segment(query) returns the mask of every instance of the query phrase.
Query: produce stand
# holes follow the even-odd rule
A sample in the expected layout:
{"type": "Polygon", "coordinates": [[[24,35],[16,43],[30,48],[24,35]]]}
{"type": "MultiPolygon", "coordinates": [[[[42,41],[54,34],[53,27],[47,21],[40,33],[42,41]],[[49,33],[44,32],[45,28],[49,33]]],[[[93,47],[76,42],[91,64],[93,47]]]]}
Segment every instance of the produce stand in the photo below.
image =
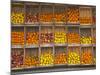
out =
{"type": "Polygon", "coordinates": [[[19,1],[15,0],[11,2],[11,73],[13,74],[38,73],[42,72],[67,71],[86,70],[89,70],[96,69],[96,13],[96,6],[90,5],[75,5],[69,4],[51,3],[41,2],[23,1],[19,1]]]}

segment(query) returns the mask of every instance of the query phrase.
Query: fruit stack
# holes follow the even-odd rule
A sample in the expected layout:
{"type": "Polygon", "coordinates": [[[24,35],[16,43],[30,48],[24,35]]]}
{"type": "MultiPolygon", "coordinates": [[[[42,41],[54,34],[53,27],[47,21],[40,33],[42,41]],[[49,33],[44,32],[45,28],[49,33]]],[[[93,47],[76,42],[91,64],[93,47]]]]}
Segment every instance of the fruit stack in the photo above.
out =
{"type": "Polygon", "coordinates": [[[43,66],[48,66],[53,65],[54,61],[53,59],[53,55],[51,51],[49,50],[44,51],[46,52],[41,53],[40,58],[40,65],[43,66]]]}
{"type": "Polygon", "coordinates": [[[36,13],[37,14],[27,13],[26,16],[25,22],[28,24],[33,24],[39,21],[38,18],[38,14],[36,13]]]}
{"type": "Polygon", "coordinates": [[[42,22],[52,22],[53,16],[53,14],[44,12],[45,13],[41,13],[39,17],[41,23],[42,22]]]}
{"type": "Polygon", "coordinates": [[[41,43],[44,44],[49,43],[49,44],[53,42],[53,33],[51,32],[43,32],[45,33],[41,33],[41,43]]]}
{"type": "Polygon", "coordinates": [[[12,45],[24,45],[24,32],[15,32],[15,31],[11,33],[11,37],[12,39],[11,42],[12,40],[12,45]]]}
{"type": "Polygon", "coordinates": [[[87,25],[85,24],[89,25],[87,24],[92,24],[92,12],[91,8],[80,8],[80,21],[81,25],[85,25],[83,24],[87,25]]]}
{"type": "Polygon", "coordinates": [[[85,36],[81,37],[81,44],[91,44],[92,42],[92,38],[90,37],[83,37],[85,36]]]}
{"type": "Polygon", "coordinates": [[[24,17],[23,8],[18,7],[20,8],[16,7],[15,7],[11,10],[13,10],[11,14],[11,23],[14,24],[23,24],[24,22],[24,17]]]}
{"type": "Polygon", "coordinates": [[[81,54],[81,64],[92,64],[93,62],[93,57],[92,53],[91,48],[83,48],[83,50],[81,54]]]}
{"type": "Polygon", "coordinates": [[[92,44],[92,37],[91,37],[91,33],[89,31],[86,30],[86,31],[81,32],[81,40],[80,41],[81,41],[81,44],[92,44]],[[86,31],[87,31],[87,32],[86,31]]]}
{"type": "Polygon", "coordinates": [[[12,13],[11,18],[11,23],[14,24],[23,24],[24,22],[24,14],[22,13],[12,13]]]}
{"type": "Polygon", "coordinates": [[[85,18],[80,18],[80,22],[82,26],[83,25],[86,24],[84,25],[91,24],[92,24],[92,22],[91,18],[83,17],[85,18]]]}
{"type": "Polygon", "coordinates": [[[26,39],[26,44],[29,45],[37,45],[39,40],[39,33],[37,32],[27,32],[26,39]]]}
{"type": "Polygon", "coordinates": [[[79,48],[74,48],[74,50],[70,49],[69,48],[68,57],[68,61],[67,59],[68,64],[72,65],[76,64],[80,64],[80,59],[79,48]]]}
{"type": "Polygon", "coordinates": [[[37,56],[26,56],[24,62],[24,66],[27,67],[38,66],[39,65],[39,61],[37,56]]]}
{"type": "Polygon", "coordinates": [[[68,8],[67,19],[68,23],[78,23],[79,21],[79,9],[76,7],[70,7],[68,8]]]}
{"type": "Polygon", "coordinates": [[[66,33],[64,32],[55,32],[54,35],[54,40],[55,44],[65,44],[67,42],[66,37],[66,33]]]}
{"type": "Polygon", "coordinates": [[[66,22],[66,17],[65,13],[55,13],[54,17],[54,21],[57,22],[66,22]]]}
{"type": "Polygon", "coordinates": [[[66,53],[62,52],[64,53],[61,53],[55,54],[55,57],[54,64],[66,64],[67,62],[67,57],[66,53]]]}
{"type": "Polygon", "coordinates": [[[23,67],[23,56],[24,52],[22,51],[14,50],[10,53],[12,54],[11,57],[11,67],[14,68],[18,68],[23,67]]]}
{"type": "Polygon", "coordinates": [[[80,37],[78,33],[73,32],[69,32],[68,34],[67,32],[68,44],[79,44],[80,42],[80,37]]]}

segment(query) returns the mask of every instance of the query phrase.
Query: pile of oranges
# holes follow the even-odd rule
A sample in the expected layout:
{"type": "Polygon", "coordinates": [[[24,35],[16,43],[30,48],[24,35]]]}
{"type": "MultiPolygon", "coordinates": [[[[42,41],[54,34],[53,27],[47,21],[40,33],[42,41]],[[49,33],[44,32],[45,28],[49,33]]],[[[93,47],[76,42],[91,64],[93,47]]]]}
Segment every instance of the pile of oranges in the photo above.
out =
{"type": "Polygon", "coordinates": [[[73,44],[74,43],[75,44],[79,44],[80,42],[80,37],[78,33],[70,32],[72,33],[68,33],[67,36],[68,40],[67,40],[69,44],[73,44]]]}
{"type": "Polygon", "coordinates": [[[12,45],[24,45],[24,32],[15,32],[15,31],[11,33],[11,35],[12,41],[11,39],[12,45]]]}
{"type": "Polygon", "coordinates": [[[78,23],[79,21],[79,9],[76,7],[72,8],[74,7],[70,7],[68,8],[67,19],[68,23],[78,23]]]}
{"type": "Polygon", "coordinates": [[[65,13],[56,13],[54,16],[54,21],[57,22],[66,22],[66,17],[65,13]]]}
{"type": "Polygon", "coordinates": [[[60,54],[56,54],[55,57],[54,63],[57,64],[66,64],[67,62],[67,57],[66,53],[58,53],[60,54]]]}
{"type": "Polygon", "coordinates": [[[39,33],[37,32],[28,32],[26,36],[26,41],[27,45],[37,44],[35,45],[37,45],[39,41],[39,33]]]}
{"type": "Polygon", "coordinates": [[[26,56],[24,62],[24,66],[29,67],[30,65],[30,67],[34,66],[38,66],[39,65],[39,61],[38,57],[34,56],[26,56]]]}
{"type": "Polygon", "coordinates": [[[83,24],[92,24],[92,20],[90,16],[90,18],[86,17],[83,17],[81,18],[80,19],[81,26],[83,24]]]}
{"type": "Polygon", "coordinates": [[[84,64],[92,64],[93,62],[93,58],[92,51],[90,50],[85,50],[87,51],[83,51],[81,55],[82,55],[81,58],[81,63],[84,64]]]}
{"type": "Polygon", "coordinates": [[[53,14],[44,12],[45,13],[41,13],[39,17],[41,23],[42,22],[52,22],[53,18],[53,14]]]}

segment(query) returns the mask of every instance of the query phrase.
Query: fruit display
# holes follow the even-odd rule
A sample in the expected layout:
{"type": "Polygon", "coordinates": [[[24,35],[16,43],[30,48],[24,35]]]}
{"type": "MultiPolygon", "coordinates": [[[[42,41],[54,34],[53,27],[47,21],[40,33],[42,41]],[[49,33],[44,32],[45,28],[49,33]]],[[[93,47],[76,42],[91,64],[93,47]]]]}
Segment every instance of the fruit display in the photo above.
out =
{"type": "Polygon", "coordinates": [[[80,38],[81,44],[92,44],[92,40],[91,33],[90,29],[83,29],[85,30],[81,30],[81,40],[80,38]]]}
{"type": "Polygon", "coordinates": [[[26,17],[25,22],[28,24],[34,24],[39,21],[38,18],[38,14],[35,14],[30,13],[26,14],[26,17]]]}
{"type": "Polygon", "coordinates": [[[39,58],[35,56],[25,56],[24,62],[24,66],[27,67],[38,66],[39,64],[39,59],[38,61],[39,58]]]}
{"type": "Polygon", "coordinates": [[[24,45],[24,32],[20,32],[15,31],[11,32],[11,38],[12,40],[11,39],[12,45],[24,45]]]}
{"type": "Polygon", "coordinates": [[[14,7],[12,8],[11,19],[11,23],[14,24],[23,24],[24,23],[24,19],[25,15],[24,14],[23,7],[14,7]]]}
{"type": "Polygon", "coordinates": [[[64,64],[67,64],[67,59],[66,46],[61,47],[63,46],[56,46],[55,49],[54,60],[54,64],[58,64],[56,65],[62,64],[60,65],[64,64]]]}
{"type": "Polygon", "coordinates": [[[53,14],[44,12],[40,14],[39,17],[40,22],[52,22],[53,20],[53,14]]]}
{"type": "Polygon", "coordinates": [[[66,10],[65,6],[58,6],[60,5],[54,7],[54,12],[53,19],[55,23],[59,23],[63,24],[64,23],[65,25],[66,21],[66,10]]]}
{"type": "Polygon", "coordinates": [[[12,11],[11,18],[12,24],[23,24],[24,22],[24,14],[22,13],[13,13],[12,11]]]}
{"type": "Polygon", "coordinates": [[[49,43],[53,43],[53,33],[51,32],[47,32],[45,33],[41,33],[41,43],[44,44],[49,43]]]}
{"type": "Polygon", "coordinates": [[[27,32],[26,37],[26,44],[29,45],[35,45],[33,44],[37,45],[39,42],[39,33],[37,32],[27,32]]]}
{"type": "Polygon", "coordinates": [[[80,8],[80,24],[82,25],[86,24],[84,25],[92,24],[92,9],[90,8],[86,8],[82,7],[84,8],[80,8]]]}
{"type": "Polygon", "coordinates": [[[68,55],[67,53],[68,57],[67,61],[69,65],[81,64],[80,63],[80,57],[79,48],[76,48],[72,47],[74,48],[69,48],[68,51],[68,55]]]}
{"type": "Polygon", "coordinates": [[[40,38],[41,40],[40,39],[41,44],[52,44],[53,42],[53,36],[52,27],[47,27],[43,26],[45,27],[41,27],[41,33],[40,38]]]}
{"type": "Polygon", "coordinates": [[[11,57],[11,67],[14,68],[18,68],[23,67],[23,57],[24,51],[20,50],[22,51],[15,49],[13,49],[11,53],[12,54],[11,57]]]}
{"type": "Polygon", "coordinates": [[[23,73],[25,73],[33,71],[33,73],[38,72],[45,72],[45,70],[48,71],[65,70],[88,69],[86,68],[91,69],[95,68],[96,64],[96,25],[96,17],[95,6],[83,5],[66,4],[62,4],[58,3],[59,4],[54,3],[36,2],[26,2],[26,1],[19,3],[21,2],[15,2],[15,0],[12,4],[11,8],[11,69],[13,73],[18,71],[19,73],[19,70],[23,70],[22,74],[23,73]]]}
{"type": "Polygon", "coordinates": [[[41,53],[40,58],[40,66],[49,66],[54,64],[54,61],[52,51],[48,49],[45,50],[45,51],[41,53]]]}
{"type": "Polygon", "coordinates": [[[68,34],[67,32],[68,44],[79,44],[80,42],[80,35],[78,33],[74,32],[69,32],[68,34]]]}
{"type": "Polygon", "coordinates": [[[57,53],[59,54],[55,54],[55,57],[54,64],[66,64],[67,62],[67,57],[66,53],[57,53]]]}
{"type": "Polygon", "coordinates": [[[66,21],[66,17],[65,13],[55,13],[54,18],[54,22],[60,22],[65,23],[66,21]]]}
{"type": "Polygon", "coordinates": [[[65,44],[66,42],[66,33],[64,32],[55,32],[54,35],[54,42],[57,44],[65,44]]]}
{"type": "Polygon", "coordinates": [[[83,37],[85,36],[81,37],[81,44],[91,44],[92,42],[92,38],[90,37],[83,37]]]}
{"type": "Polygon", "coordinates": [[[70,23],[79,23],[79,9],[76,7],[68,7],[67,14],[67,22],[70,23]]]}
{"type": "Polygon", "coordinates": [[[86,47],[81,49],[84,51],[82,51],[81,56],[81,64],[93,64],[93,58],[92,49],[90,48],[86,47]]]}
{"type": "Polygon", "coordinates": [[[39,17],[39,21],[44,24],[47,23],[49,23],[53,21],[53,9],[51,5],[42,5],[41,7],[41,11],[39,17]]]}
{"type": "Polygon", "coordinates": [[[26,13],[25,17],[26,16],[25,22],[28,24],[34,24],[39,21],[38,16],[39,18],[38,10],[38,6],[32,5],[34,6],[30,5],[27,5],[26,8],[27,9],[26,13]],[[35,11],[35,12],[34,13],[34,11],[35,11]]]}
{"type": "Polygon", "coordinates": [[[25,52],[24,65],[24,67],[34,67],[32,66],[36,67],[39,66],[39,61],[38,52],[38,48],[27,48],[26,47],[25,52]]]}

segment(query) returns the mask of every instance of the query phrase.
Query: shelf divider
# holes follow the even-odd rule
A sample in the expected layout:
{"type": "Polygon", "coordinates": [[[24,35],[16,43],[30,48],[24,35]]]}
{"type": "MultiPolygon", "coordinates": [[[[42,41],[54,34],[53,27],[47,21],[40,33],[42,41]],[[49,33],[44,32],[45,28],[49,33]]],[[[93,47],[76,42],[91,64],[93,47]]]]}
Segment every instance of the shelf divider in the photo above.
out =
{"type": "MultiPolygon", "coordinates": [[[[38,50],[39,54],[39,63],[40,61],[41,50],[41,46],[40,48],[41,41],[40,40],[41,40],[40,35],[41,37],[41,30],[40,21],[39,19],[39,52],[38,50]]],[[[39,2],[39,15],[40,17],[41,9],[41,4],[39,2]]]]}
{"type": "Polygon", "coordinates": [[[92,51],[93,59],[92,60],[94,65],[94,52],[93,41],[93,37],[94,39],[93,34],[94,34],[93,31],[94,28],[91,28],[91,32],[92,42],[92,51]]]}
{"type": "MultiPolygon", "coordinates": [[[[23,62],[24,60],[23,65],[24,66],[25,59],[26,51],[25,46],[26,48],[26,33],[25,20],[25,16],[24,15],[24,18],[24,57],[23,62]]],[[[24,2],[24,14],[25,15],[26,15],[26,6],[24,2]]],[[[24,68],[25,67],[23,67],[23,68],[24,68]]]]}

